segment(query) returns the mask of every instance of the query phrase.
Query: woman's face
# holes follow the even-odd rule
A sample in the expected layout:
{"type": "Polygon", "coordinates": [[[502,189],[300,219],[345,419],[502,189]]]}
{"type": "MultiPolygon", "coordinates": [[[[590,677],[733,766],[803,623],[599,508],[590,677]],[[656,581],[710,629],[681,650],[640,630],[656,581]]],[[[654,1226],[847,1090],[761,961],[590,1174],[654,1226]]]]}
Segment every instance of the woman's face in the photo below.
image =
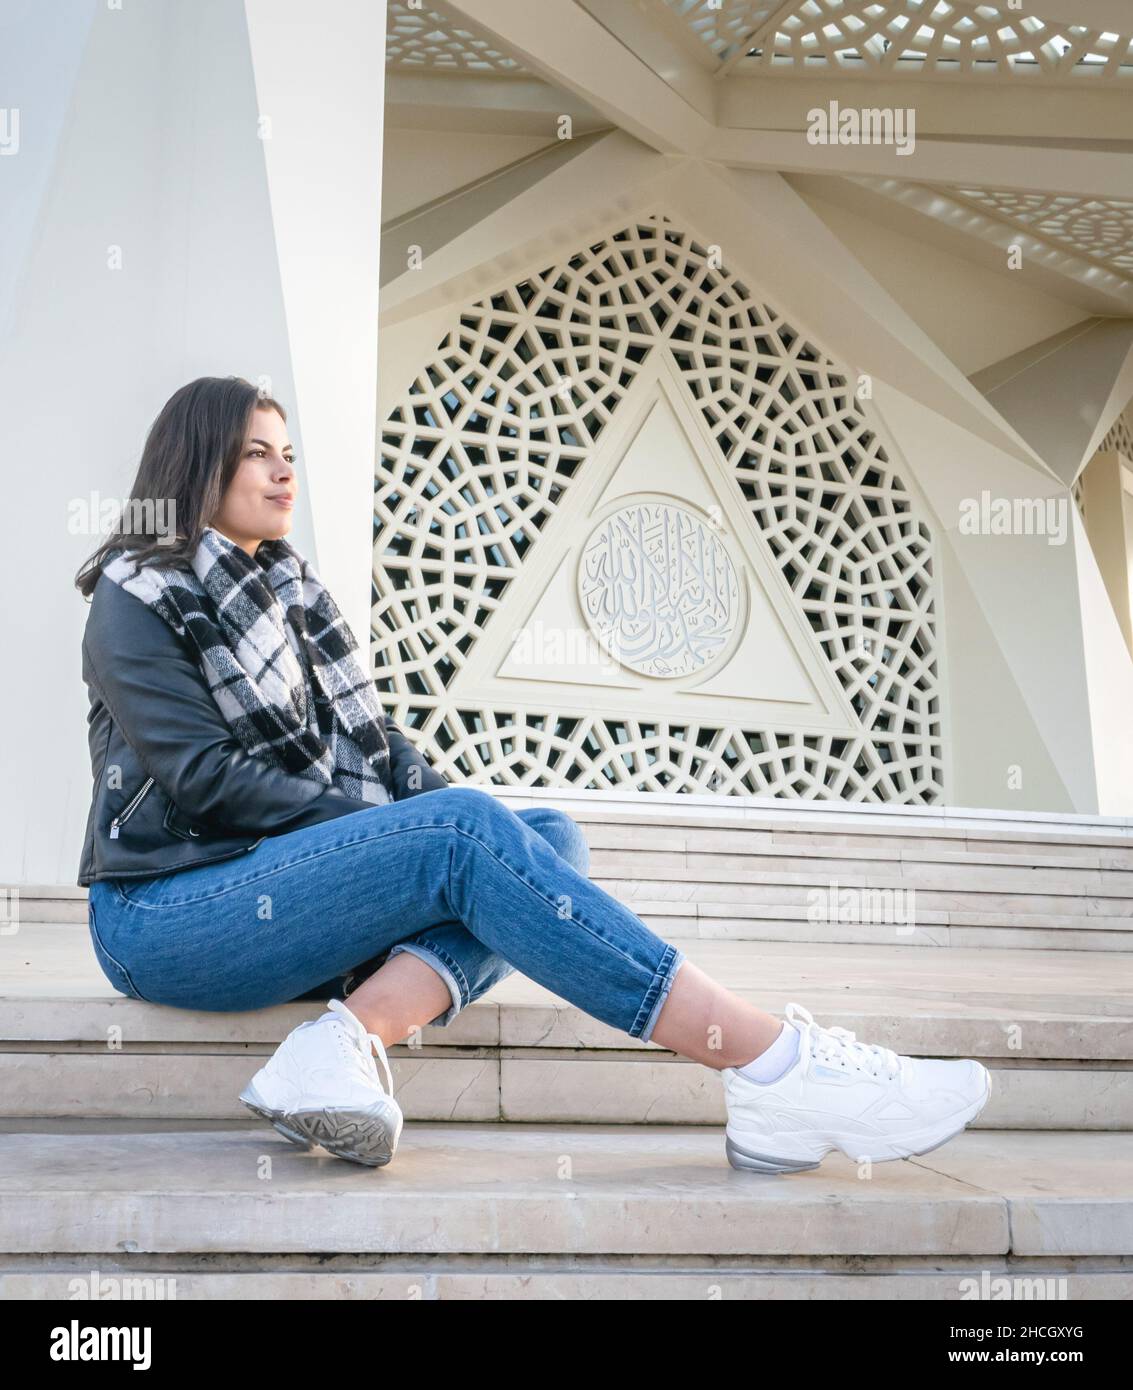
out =
{"type": "Polygon", "coordinates": [[[237,469],[210,524],[253,556],[261,541],[278,539],[290,532],[297,487],[293,448],[289,441],[286,424],[275,410],[269,407],[253,411],[237,469]]]}

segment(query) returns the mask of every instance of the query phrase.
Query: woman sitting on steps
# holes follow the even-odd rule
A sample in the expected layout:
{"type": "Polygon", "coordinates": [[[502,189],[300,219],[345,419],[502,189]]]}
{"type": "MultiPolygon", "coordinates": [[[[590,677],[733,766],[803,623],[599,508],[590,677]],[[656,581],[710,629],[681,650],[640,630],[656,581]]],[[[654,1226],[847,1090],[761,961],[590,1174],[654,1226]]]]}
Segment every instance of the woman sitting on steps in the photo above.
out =
{"type": "MultiPolygon", "coordinates": [[[[239,378],[202,378],[178,390],[162,409],[146,440],[130,501],[162,503],[177,520],[174,537],[117,528],[86,563],[75,582],[92,601],[82,647],[94,789],[78,883],[88,887],[92,946],[110,983],[135,999],[191,1010],[250,1011],[310,996],[328,998],[326,1013],[295,1028],[242,1092],[242,1102],[291,1141],[374,1167],[392,1159],[403,1127],[385,1050],[425,1024],[443,1025],[515,969],[631,1038],[653,1042],[722,1073],[727,1110],[725,1153],[734,1167],[767,1173],[814,1169],[829,1151],[880,1161],[925,1153],[959,1132],[978,1115],[989,1097],[990,1073],[975,1060],[915,1060],[822,1026],[794,1003],[783,1022],[747,1003],[713,980],[587,877],[588,845],[571,817],[548,807],[513,812],[485,790],[448,785],[384,713],[356,640],[311,565],[287,542],[298,484],[283,408],[239,378]]],[[[161,507],[137,505],[126,516],[167,515],[161,507]]]]}

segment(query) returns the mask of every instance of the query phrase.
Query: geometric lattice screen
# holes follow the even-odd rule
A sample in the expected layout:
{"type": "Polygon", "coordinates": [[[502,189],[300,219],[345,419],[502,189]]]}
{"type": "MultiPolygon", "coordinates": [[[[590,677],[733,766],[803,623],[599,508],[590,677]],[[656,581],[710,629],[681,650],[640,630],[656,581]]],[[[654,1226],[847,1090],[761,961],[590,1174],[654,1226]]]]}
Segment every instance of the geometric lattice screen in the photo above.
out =
{"type": "Polygon", "coordinates": [[[1099,446],[1099,450],[1119,452],[1131,464],[1133,464],[1133,433],[1124,414],[1119,416],[1099,446]]]}
{"type": "Polygon", "coordinates": [[[1035,235],[1068,248],[1078,254],[1099,262],[1128,279],[1133,279],[1133,201],[977,187],[958,187],[944,190],[951,196],[1035,235]]]}
{"type": "Polygon", "coordinates": [[[649,217],[466,309],[384,423],[375,487],[373,653],[377,687],[388,712],[421,735],[443,772],[459,780],[545,786],[715,792],[907,803],[935,803],[943,796],[941,720],[931,535],[915,501],[892,468],[847,375],[667,218],[649,217]],[[845,695],[855,725],[847,734],[749,726],[744,721],[660,718],[643,703],[639,716],[462,702],[453,691],[468,655],[535,552],[549,520],[567,507],[635,376],[652,353],[667,353],[735,485],[757,539],[787,582],[817,651],[845,695]]]}
{"type": "Polygon", "coordinates": [[[989,79],[993,80],[1085,78],[1093,82],[1124,81],[1133,75],[1133,43],[1128,36],[1088,28],[1069,19],[1038,18],[1004,2],[994,6],[963,0],[799,0],[786,5],[757,0],[665,0],[667,4],[724,63],[743,53],[747,67],[761,72],[989,79]]]}
{"type": "Polygon", "coordinates": [[[775,0],[724,0],[723,4],[713,4],[708,0],[665,0],[665,4],[687,25],[689,32],[709,48],[723,62],[750,46],[748,41],[763,28],[781,7],[775,0]]]}
{"type": "Polygon", "coordinates": [[[483,34],[449,14],[410,5],[401,0],[389,0],[387,8],[386,61],[388,67],[408,71],[520,75],[523,70],[517,60],[501,51],[483,34]]]}

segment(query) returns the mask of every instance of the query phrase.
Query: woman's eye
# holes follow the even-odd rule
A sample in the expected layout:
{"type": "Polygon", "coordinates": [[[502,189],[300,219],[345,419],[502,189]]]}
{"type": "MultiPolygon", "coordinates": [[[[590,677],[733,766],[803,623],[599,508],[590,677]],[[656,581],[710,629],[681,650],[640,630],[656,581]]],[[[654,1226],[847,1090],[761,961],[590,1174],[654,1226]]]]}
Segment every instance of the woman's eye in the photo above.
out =
{"type": "MultiPolygon", "coordinates": [[[[264,458],[268,457],[268,451],[262,448],[258,448],[247,451],[246,457],[264,458]]],[[[284,461],[290,465],[294,465],[295,461],[295,456],[286,454],[282,456],[284,461]]]]}

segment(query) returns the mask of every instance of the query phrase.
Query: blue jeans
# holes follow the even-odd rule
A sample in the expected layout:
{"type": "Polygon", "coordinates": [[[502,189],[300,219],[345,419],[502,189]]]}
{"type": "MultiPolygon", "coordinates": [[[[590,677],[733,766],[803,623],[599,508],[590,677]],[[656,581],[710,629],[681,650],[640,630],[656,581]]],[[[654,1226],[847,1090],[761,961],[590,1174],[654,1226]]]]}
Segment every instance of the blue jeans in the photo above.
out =
{"type": "Polygon", "coordinates": [[[370,969],[397,952],[408,951],[427,962],[447,983],[453,1004],[432,1022],[442,1026],[515,969],[589,1014],[633,1037],[647,1042],[685,954],[650,931],[629,909],[588,880],[589,849],[572,818],[550,807],[512,811],[486,791],[455,786],[378,806],[265,840],[248,855],[145,880],[98,880],[89,889],[90,931],[99,965],[113,986],[135,999],[192,1010],[237,1011],[263,1008],[305,997],[325,997],[363,962],[370,969]]]}

